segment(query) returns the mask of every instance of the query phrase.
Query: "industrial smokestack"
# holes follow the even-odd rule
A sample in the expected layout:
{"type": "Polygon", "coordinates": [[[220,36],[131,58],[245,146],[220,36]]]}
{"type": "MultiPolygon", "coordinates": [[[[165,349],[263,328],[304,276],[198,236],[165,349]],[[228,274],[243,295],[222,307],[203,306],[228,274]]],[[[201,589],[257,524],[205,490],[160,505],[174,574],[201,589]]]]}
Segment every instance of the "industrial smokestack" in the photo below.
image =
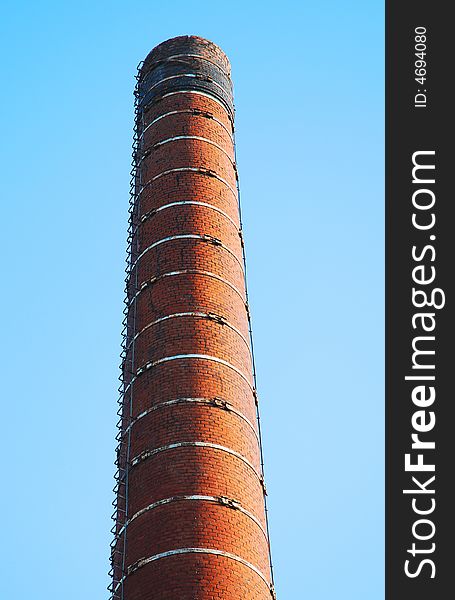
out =
{"type": "Polygon", "coordinates": [[[216,45],[199,37],[185,36],[169,40],[156,47],[139,67],[136,90],[136,111],[126,290],[125,329],[119,421],[115,523],[112,550],[112,600],[269,600],[274,597],[266,516],[258,414],[248,308],[233,135],[234,112],[229,60],[216,45]]]}

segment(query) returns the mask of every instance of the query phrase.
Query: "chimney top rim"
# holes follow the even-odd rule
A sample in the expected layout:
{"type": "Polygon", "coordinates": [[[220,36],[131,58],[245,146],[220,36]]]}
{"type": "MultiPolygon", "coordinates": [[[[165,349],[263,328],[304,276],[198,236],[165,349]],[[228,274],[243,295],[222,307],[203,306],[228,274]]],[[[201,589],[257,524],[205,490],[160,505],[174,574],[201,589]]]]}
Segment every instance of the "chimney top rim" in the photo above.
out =
{"type": "Polygon", "coordinates": [[[231,73],[231,67],[230,62],[226,54],[220,46],[214,42],[206,38],[195,35],[182,35],[167,39],[155,46],[147,55],[143,62],[142,69],[148,70],[155,62],[160,62],[167,57],[180,52],[175,51],[175,46],[188,46],[188,54],[198,46],[205,48],[211,54],[213,54],[213,60],[220,64],[218,65],[225,70],[226,74],[230,77],[231,73]],[[169,52],[166,51],[169,46],[169,52]]]}

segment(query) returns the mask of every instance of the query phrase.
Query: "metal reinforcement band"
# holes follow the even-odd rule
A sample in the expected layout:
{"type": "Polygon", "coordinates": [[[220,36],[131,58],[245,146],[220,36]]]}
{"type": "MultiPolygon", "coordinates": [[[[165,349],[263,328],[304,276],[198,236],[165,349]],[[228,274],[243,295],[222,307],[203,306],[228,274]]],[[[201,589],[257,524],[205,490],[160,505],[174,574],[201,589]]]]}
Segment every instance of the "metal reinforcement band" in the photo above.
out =
{"type": "Polygon", "coordinates": [[[197,441],[187,441],[183,442],[178,442],[165,445],[158,448],[143,451],[131,460],[131,466],[134,467],[145,460],[162,452],[184,447],[205,447],[221,451],[236,457],[240,460],[254,472],[260,481],[262,478],[262,473],[258,472],[252,463],[240,453],[236,451],[221,445],[209,442],[197,441]]]}
{"type": "MultiPolygon", "coordinates": [[[[195,116],[199,116],[210,119],[214,121],[218,124],[226,131],[230,138],[233,143],[233,139],[232,130],[229,130],[223,122],[218,119],[213,115],[207,111],[203,111],[198,109],[192,108],[184,109],[169,111],[158,116],[151,121],[144,129],[139,135],[139,138],[142,138],[149,128],[164,118],[178,114],[190,114],[195,116]]],[[[179,93],[185,93],[183,91],[179,93]]]]}
{"type": "Polygon", "coordinates": [[[170,556],[193,553],[197,553],[210,554],[225,557],[238,562],[255,572],[266,584],[270,588],[271,585],[267,578],[256,566],[239,556],[220,550],[208,548],[181,548],[177,549],[171,550],[150,556],[150,557],[141,559],[127,568],[127,576],[132,574],[137,570],[154,561],[165,558],[170,556]]]}
{"type": "Polygon", "coordinates": [[[196,319],[205,319],[226,327],[235,332],[244,342],[251,356],[250,341],[244,336],[242,332],[225,318],[220,315],[211,312],[193,311],[187,311],[185,312],[180,312],[167,315],[159,318],[149,323],[136,333],[129,343],[126,347],[126,352],[130,349],[133,343],[146,331],[152,327],[163,322],[173,319],[178,318],[192,317],[196,319]]]}
{"type": "Polygon", "coordinates": [[[227,219],[235,228],[240,237],[241,233],[239,227],[231,217],[224,211],[218,207],[212,204],[206,202],[190,200],[180,200],[182,201],[177,201],[166,204],[159,207],[151,210],[142,215],[140,219],[141,223],[145,222],[159,212],[164,210],[178,206],[192,205],[197,206],[201,206],[213,210],[217,212],[227,219]]]}
{"type": "Polygon", "coordinates": [[[144,291],[144,290],[158,281],[164,278],[173,276],[186,275],[190,274],[206,276],[220,281],[229,287],[238,294],[247,307],[245,297],[239,289],[226,279],[214,273],[198,269],[183,269],[164,273],[163,273],[143,282],[139,285],[139,289],[136,290],[134,295],[128,303],[132,304],[140,293],[144,291]]]}
{"type": "Polygon", "coordinates": [[[225,185],[232,193],[237,200],[237,189],[233,188],[230,183],[220,176],[214,171],[203,167],[186,166],[184,167],[180,167],[168,169],[157,174],[152,177],[139,189],[138,193],[138,197],[142,194],[144,190],[148,188],[152,183],[160,178],[169,174],[183,172],[192,172],[200,174],[204,176],[212,177],[216,179],[225,185]]]}
{"type": "Polygon", "coordinates": [[[180,234],[166,237],[156,241],[144,249],[131,264],[131,270],[133,270],[141,259],[145,255],[151,250],[162,244],[178,240],[190,239],[205,242],[220,247],[233,257],[239,265],[243,273],[244,270],[244,265],[242,259],[239,258],[232,249],[227,246],[217,238],[206,234],[180,234]]]}
{"type": "Polygon", "coordinates": [[[268,542],[267,533],[263,526],[257,517],[249,511],[244,508],[239,502],[233,499],[222,496],[200,495],[182,495],[159,500],[150,504],[136,512],[122,527],[116,536],[116,539],[120,538],[125,528],[129,526],[131,522],[150,511],[165,505],[176,502],[189,501],[202,501],[220,505],[233,510],[237,510],[249,518],[256,524],[263,534],[268,542]]]}
{"type": "Polygon", "coordinates": [[[135,423],[149,414],[159,409],[177,405],[184,405],[188,403],[196,403],[211,408],[222,409],[237,415],[240,418],[252,429],[258,442],[259,442],[258,432],[253,424],[242,412],[238,410],[231,404],[225,400],[217,397],[211,398],[204,398],[182,397],[176,399],[170,400],[156,404],[138,414],[130,423],[121,434],[122,437],[128,433],[135,423]]]}

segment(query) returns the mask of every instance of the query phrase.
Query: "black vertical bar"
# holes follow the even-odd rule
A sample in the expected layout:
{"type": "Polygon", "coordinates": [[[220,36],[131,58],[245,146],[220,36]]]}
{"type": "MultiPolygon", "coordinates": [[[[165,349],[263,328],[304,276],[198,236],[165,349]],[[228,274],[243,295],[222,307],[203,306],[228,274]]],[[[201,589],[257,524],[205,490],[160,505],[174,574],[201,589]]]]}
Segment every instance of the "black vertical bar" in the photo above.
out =
{"type": "Polygon", "coordinates": [[[455,196],[452,189],[453,133],[452,105],[454,40],[453,23],[449,17],[450,3],[415,0],[386,1],[386,367],[386,600],[445,600],[453,595],[454,552],[455,472],[452,462],[455,457],[454,385],[450,379],[455,376],[454,353],[452,339],[455,335],[453,305],[454,222],[452,218],[455,196]]]}

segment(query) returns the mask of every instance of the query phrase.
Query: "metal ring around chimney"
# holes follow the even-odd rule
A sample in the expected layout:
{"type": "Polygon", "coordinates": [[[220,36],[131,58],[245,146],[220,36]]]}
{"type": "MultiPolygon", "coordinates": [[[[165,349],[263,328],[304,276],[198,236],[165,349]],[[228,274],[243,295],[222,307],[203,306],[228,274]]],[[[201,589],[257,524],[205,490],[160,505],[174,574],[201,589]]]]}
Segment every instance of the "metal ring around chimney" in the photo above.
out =
{"type": "Polygon", "coordinates": [[[140,188],[137,194],[138,198],[146,188],[150,186],[153,182],[162,177],[171,173],[184,172],[195,172],[207,176],[212,177],[225,184],[227,188],[231,191],[235,198],[238,199],[237,189],[234,189],[225,179],[220,176],[215,172],[207,168],[203,167],[193,167],[190,166],[186,167],[179,167],[165,170],[155,175],[140,188]]]}
{"type": "Polygon", "coordinates": [[[212,204],[200,201],[184,201],[177,201],[166,204],[151,210],[145,213],[141,217],[141,223],[145,222],[146,220],[162,210],[164,210],[175,206],[188,205],[193,205],[202,206],[213,210],[219,213],[229,220],[236,229],[237,233],[240,235],[239,225],[225,212],[223,210],[212,204]]]}
{"type": "Polygon", "coordinates": [[[253,424],[242,412],[238,410],[230,403],[220,398],[197,398],[183,397],[159,403],[143,411],[133,418],[130,424],[125,429],[121,435],[125,435],[133,426],[137,421],[143,418],[152,412],[159,409],[174,405],[178,405],[188,403],[197,403],[209,407],[214,407],[234,413],[240,418],[244,420],[247,425],[251,428],[257,439],[259,442],[259,436],[257,431],[253,424]]]}
{"type": "Polygon", "coordinates": [[[217,246],[222,248],[230,254],[237,262],[244,273],[244,267],[243,260],[238,257],[232,249],[227,246],[220,240],[212,236],[204,234],[181,234],[177,235],[169,236],[156,241],[143,250],[131,264],[129,270],[133,270],[137,265],[140,259],[151,250],[160,245],[167,242],[184,239],[193,239],[203,241],[217,246]]]}
{"type": "Polygon", "coordinates": [[[161,274],[141,283],[139,288],[131,298],[128,304],[131,305],[140,293],[161,279],[172,276],[187,275],[189,274],[206,276],[218,280],[225,284],[238,294],[246,306],[246,298],[237,287],[226,279],[214,273],[198,269],[184,269],[182,270],[171,271],[161,274]]]}
{"type": "Polygon", "coordinates": [[[210,113],[204,113],[204,111],[191,108],[187,108],[189,109],[184,109],[169,111],[160,115],[155,118],[149,123],[147,125],[139,135],[139,139],[142,139],[146,131],[152,126],[164,118],[178,114],[182,114],[189,113],[195,116],[199,116],[210,119],[217,123],[226,131],[229,136],[232,143],[234,143],[232,134],[232,130],[230,131],[223,122],[210,113]]]}
{"type": "Polygon", "coordinates": [[[115,536],[114,542],[110,545],[114,547],[116,542],[122,534],[125,529],[129,526],[132,521],[151,510],[158,508],[161,506],[180,501],[206,501],[230,508],[233,510],[237,510],[252,520],[259,528],[268,542],[267,534],[261,522],[254,514],[247,510],[237,501],[221,496],[199,495],[182,495],[159,500],[150,504],[136,512],[120,529],[115,536]]]}

